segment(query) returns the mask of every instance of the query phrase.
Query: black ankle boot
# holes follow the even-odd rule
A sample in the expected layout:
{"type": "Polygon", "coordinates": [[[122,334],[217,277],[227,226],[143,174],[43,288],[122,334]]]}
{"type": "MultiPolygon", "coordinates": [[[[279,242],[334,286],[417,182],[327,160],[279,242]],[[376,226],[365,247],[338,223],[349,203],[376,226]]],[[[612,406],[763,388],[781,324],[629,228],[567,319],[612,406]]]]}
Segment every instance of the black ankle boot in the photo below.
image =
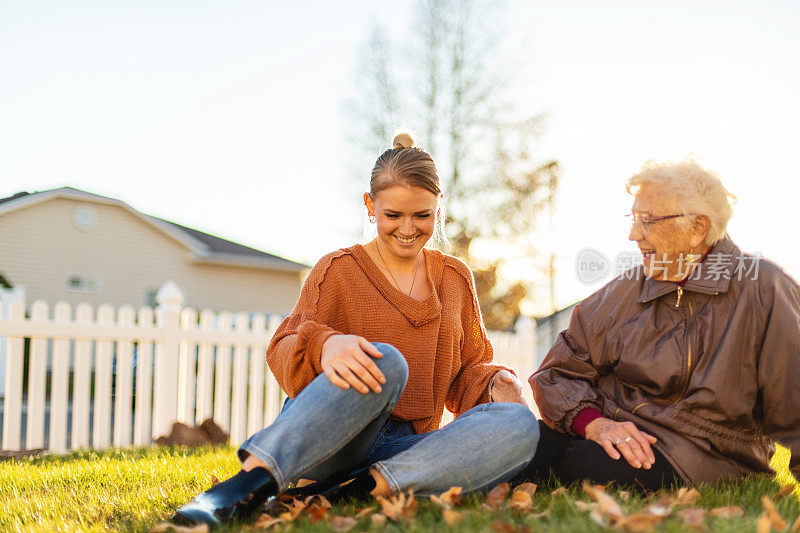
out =
{"type": "Polygon", "coordinates": [[[366,500],[371,498],[371,491],[375,489],[376,483],[369,471],[367,470],[353,478],[322,493],[322,495],[333,505],[348,499],[355,500],[366,500]]]}
{"type": "Polygon", "coordinates": [[[271,473],[262,467],[247,471],[241,471],[231,478],[215,485],[206,491],[198,495],[189,502],[177,510],[171,522],[186,525],[205,524],[216,526],[234,519],[245,519],[251,517],[268,498],[277,494],[278,486],[271,473]]]}

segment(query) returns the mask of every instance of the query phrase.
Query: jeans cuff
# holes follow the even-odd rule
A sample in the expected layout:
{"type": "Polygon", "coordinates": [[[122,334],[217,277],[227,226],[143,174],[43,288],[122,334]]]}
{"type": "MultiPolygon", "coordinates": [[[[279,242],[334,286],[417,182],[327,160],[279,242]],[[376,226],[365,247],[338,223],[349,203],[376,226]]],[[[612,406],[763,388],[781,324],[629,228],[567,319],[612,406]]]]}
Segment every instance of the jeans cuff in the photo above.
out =
{"type": "Polygon", "coordinates": [[[372,464],[372,467],[379,471],[379,473],[383,476],[393,493],[394,494],[398,494],[402,491],[398,483],[385,466],[380,462],[372,464]]]}
{"type": "Polygon", "coordinates": [[[244,451],[254,456],[264,462],[278,485],[278,493],[284,492],[288,488],[283,475],[271,455],[257,447],[257,446],[248,441],[247,441],[238,448],[237,454],[239,457],[240,461],[244,462],[240,452],[244,451]]]}

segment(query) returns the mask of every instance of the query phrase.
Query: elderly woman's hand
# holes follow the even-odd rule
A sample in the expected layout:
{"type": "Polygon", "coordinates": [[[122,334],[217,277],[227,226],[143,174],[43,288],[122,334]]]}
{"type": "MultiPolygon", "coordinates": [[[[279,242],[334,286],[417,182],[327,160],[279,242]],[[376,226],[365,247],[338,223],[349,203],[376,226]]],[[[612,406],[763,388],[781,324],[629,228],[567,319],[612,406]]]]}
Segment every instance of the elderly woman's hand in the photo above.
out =
{"type": "Polygon", "coordinates": [[[633,422],[618,422],[605,418],[597,418],[588,424],[585,429],[586,438],[600,444],[609,456],[615,460],[620,458],[620,452],[633,467],[650,469],[655,460],[651,445],[658,441],[655,437],[639,430],[633,422]]]}
{"type": "Polygon", "coordinates": [[[522,388],[520,383],[514,374],[506,370],[500,370],[494,376],[491,381],[488,389],[489,393],[489,397],[492,402],[499,402],[518,403],[528,407],[527,403],[522,396],[522,388]]]}

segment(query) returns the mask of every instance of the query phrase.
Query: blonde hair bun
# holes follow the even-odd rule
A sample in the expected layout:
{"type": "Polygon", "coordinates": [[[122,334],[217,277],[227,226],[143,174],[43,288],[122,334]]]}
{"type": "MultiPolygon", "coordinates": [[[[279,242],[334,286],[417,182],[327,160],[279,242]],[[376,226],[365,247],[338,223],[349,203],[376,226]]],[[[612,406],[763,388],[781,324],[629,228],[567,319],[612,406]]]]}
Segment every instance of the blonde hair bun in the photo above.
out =
{"type": "Polygon", "coordinates": [[[393,141],[392,140],[393,149],[405,149],[410,148],[414,146],[414,140],[410,133],[405,132],[395,134],[393,141]]]}

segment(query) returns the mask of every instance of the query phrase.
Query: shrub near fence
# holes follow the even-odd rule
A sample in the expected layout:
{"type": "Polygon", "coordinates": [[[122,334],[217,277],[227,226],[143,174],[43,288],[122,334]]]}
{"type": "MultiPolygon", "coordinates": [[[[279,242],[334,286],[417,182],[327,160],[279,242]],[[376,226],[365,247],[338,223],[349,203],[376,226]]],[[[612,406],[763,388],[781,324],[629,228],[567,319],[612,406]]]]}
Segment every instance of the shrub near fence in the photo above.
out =
{"type": "MultiPolygon", "coordinates": [[[[9,450],[47,448],[57,453],[76,448],[145,445],[168,432],[174,420],[195,425],[210,417],[231,434],[231,444],[238,445],[249,435],[271,423],[281,410],[282,392],[265,363],[264,352],[282,317],[259,314],[201,311],[183,307],[183,294],[173,282],[167,282],[157,293],[158,308],[142,307],[137,313],[131,306],[122,306],[115,312],[110,305],[99,305],[96,315],[89,304],[78,304],[73,317],[71,306],[63,302],[56,304],[52,316],[46,302],[34,301],[27,319],[24,301],[12,302],[0,323],[0,337],[6,337],[5,397],[3,402],[2,449],[9,450]],[[25,339],[30,339],[29,349],[25,350],[25,339]]],[[[523,381],[535,368],[534,332],[526,330],[520,334],[490,332],[497,361],[515,368],[523,381]]]]}

